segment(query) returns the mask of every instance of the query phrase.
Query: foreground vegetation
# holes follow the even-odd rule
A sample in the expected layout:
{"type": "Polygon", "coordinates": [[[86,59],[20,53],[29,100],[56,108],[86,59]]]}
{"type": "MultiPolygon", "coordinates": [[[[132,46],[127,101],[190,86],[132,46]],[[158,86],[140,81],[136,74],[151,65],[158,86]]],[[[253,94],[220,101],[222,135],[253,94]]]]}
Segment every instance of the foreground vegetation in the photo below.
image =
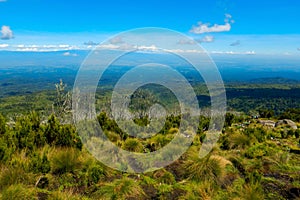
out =
{"type": "MultiPolygon", "coordinates": [[[[299,129],[295,130],[287,125],[283,125],[273,128],[269,128],[260,124],[256,119],[251,119],[246,116],[235,116],[227,113],[226,120],[226,125],[218,144],[207,157],[200,159],[198,153],[208,125],[208,118],[202,117],[198,132],[190,149],[176,162],[164,168],[150,173],[140,174],[132,174],[122,173],[108,168],[97,161],[85,150],[73,126],[69,124],[61,124],[54,115],[49,116],[48,121],[41,121],[38,113],[32,112],[30,114],[17,117],[16,121],[8,123],[6,118],[0,116],[0,187],[2,199],[250,199],[294,199],[299,198],[300,188],[300,168],[299,129]]],[[[105,113],[101,113],[98,118],[108,137],[122,148],[127,150],[139,152],[147,152],[157,150],[169,142],[172,135],[177,132],[178,122],[176,118],[168,117],[169,127],[165,126],[164,131],[149,139],[135,139],[128,137],[121,137],[121,133],[113,121],[108,118],[105,113]]]]}
{"type": "MultiPolygon", "coordinates": [[[[64,91],[65,86],[62,82],[56,85],[56,92],[40,92],[23,97],[26,104],[9,105],[9,100],[19,101],[22,96],[11,96],[1,99],[1,109],[3,115],[0,115],[0,199],[221,199],[250,199],[300,199],[300,128],[300,109],[285,109],[293,106],[283,106],[280,111],[275,110],[268,106],[253,107],[245,114],[241,112],[232,111],[227,113],[224,127],[220,139],[209,155],[204,158],[200,159],[198,153],[205,137],[209,122],[208,116],[200,116],[197,134],[191,146],[185,154],[172,164],[156,171],[139,174],[125,173],[108,168],[94,158],[86,149],[79,137],[74,126],[69,119],[70,105],[70,94],[64,91]],[[296,124],[279,123],[275,126],[268,126],[282,119],[292,119],[296,124]],[[19,108],[23,109],[18,113],[19,108]]],[[[145,153],[155,151],[169,143],[177,132],[181,116],[171,115],[167,117],[165,125],[161,131],[153,137],[145,139],[132,138],[122,131],[110,117],[109,113],[102,111],[97,118],[107,137],[119,147],[129,151],[145,153]]],[[[142,115],[134,121],[144,127],[148,122],[147,115],[142,115]]],[[[156,102],[156,97],[147,95],[146,105],[156,102]]],[[[136,94],[136,99],[132,102],[141,103],[140,95],[136,94]]],[[[131,109],[137,109],[141,107],[131,104],[131,109]]],[[[104,93],[99,96],[106,97],[110,93],[104,93]]]]}

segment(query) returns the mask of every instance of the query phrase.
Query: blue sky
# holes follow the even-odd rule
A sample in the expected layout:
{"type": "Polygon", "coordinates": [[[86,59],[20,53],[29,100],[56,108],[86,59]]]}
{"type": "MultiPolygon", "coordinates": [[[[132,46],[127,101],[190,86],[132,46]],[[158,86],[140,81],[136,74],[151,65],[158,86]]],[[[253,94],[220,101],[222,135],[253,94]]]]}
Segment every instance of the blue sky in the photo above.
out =
{"type": "Polygon", "coordinates": [[[236,53],[275,54],[300,56],[300,28],[299,24],[300,16],[300,1],[294,0],[255,0],[249,1],[243,0],[191,0],[187,1],[177,0],[170,1],[158,0],[112,0],[108,1],[84,0],[73,1],[67,0],[62,1],[54,0],[0,0],[0,26],[2,30],[0,45],[0,50],[40,50],[44,44],[45,49],[52,45],[54,49],[63,49],[68,45],[68,49],[80,49],[86,47],[82,44],[89,41],[97,43],[121,31],[143,27],[160,27],[172,29],[186,34],[198,40],[209,52],[220,53],[236,53]]]}

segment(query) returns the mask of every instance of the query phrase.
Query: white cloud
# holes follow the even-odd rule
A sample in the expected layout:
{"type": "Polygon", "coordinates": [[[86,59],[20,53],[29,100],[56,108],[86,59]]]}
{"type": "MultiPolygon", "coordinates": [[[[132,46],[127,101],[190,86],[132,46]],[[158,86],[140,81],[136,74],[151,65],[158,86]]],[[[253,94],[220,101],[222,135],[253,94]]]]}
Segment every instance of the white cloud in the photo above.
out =
{"type": "Polygon", "coordinates": [[[225,24],[221,25],[217,24],[215,24],[212,26],[208,23],[203,24],[202,22],[198,22],[198,24],[197,26],[193,26],[191,30],[189,31],[195,34],[211,33],[216,32],[227,32],[231,30],[231,24],[234,23],[234,20],[230,19],[233,17],[229,14],[225,14],[225,24]]]}
{"type": "Polygon", "coordinates": [[[61,44],[57,46],[60,48],[69,48],[71,46],[69,45],[65,44],[61,44]]]}
{"type": "Polygon", "coordinates": [[[47,52],[64,51],[75,50],[86,49],[79,46],[73,45],[60,44],[56,45],[45,45],[27,44],[20,44],[16,45],[11,45],[9,49],[7,47],[6,49],[10,50],[21,51],[42,52],[47,52]]]}
{"type": "Polygon", "coordinates": [[[120,46],[112,44],[103,44],[99,46],[99,48],[104,49],[119,49],[120,47],[120,46]]]}
{"type": "Polygon", "coordinates": [[[6,2],[6,0],[0,0],[0,2],[6,2]]]}
{"type": "Polygon", "coordinates": [[[29,52],[35,52],[39,51],[38,48],[34,47],[26,47],[22,48],[17,48],[16,51],[29,52]]]}
{"type": "Polygon", "coordinates": [[[255,55],[257,53],[254,51],[248,51],[244,53],[247,55],[255,55]]]}
{"type": "Polygon", "coordinates": [[[193,39],[181,39],[180,42],[179,40],[177,44],[184,45],[193,45],[197,43],[197,42],[202,43],[209,43],[214,41],[214,37],[209,35],[205,36],[203,38],[199,39],[191,40],[193,39]]]}
{"type": "Polygon", "coordinates": [[[232,17],[233,16],[227,13],[225,15],[226,20],[227,19],[231,19],[232,17]]]}
{"type": "Polygon", "coordinates": [[[202,50],[192,49],[185,49],[187,50],[179,49],[164,49],[164,51],[174,53],[204,53],[206,52],[202,50]]]}
{"type": "Polygon", "coordinates": [[[297,48],[298,51],[300,51],[300,48],[297,48]]]}
{"type": "Polygon", "coordinates": [[[124,43],[119,45],[113,44],[103,44],[99,46],[98,47],[98,48],[110,50],[114,50],[129,51],[139,50],[144,51],[156,51],[160,50],[154,45],[146,46],[147,45],[136,46],[138,45],[133,45],[126,43],[124,43]]]}
{"type": "Polygon", "coordinates": [[[2,26],[1,31],[0,31],[2,34],[1,39],[4,40],[8,40],[14,38],[13,33],[13,32],[10,28],[9,26],[4,26],[6,25],[2,26]]]}
{"type": "Polygon", "coordinates": [[[48,48],[46,49],[56,48],[58,46],[54,45],[42,45],[42,48],[48,48]]]}
{"type": "Polygon", "coordinates": [[[0,48],[6,48],[10,46],[7,44],[0,44],[0,48]]]}
{"type": "Polygon", "coordinates": [[[219,54],[234,55],[256,55],[256,52],[254,51],[238,52],[230,51],[212,51],[209,53],[215,54],[219,54]]]}
{"type": "Polygon", "coordinates": [[[206,36],[201,39],[197,39],[198,42],[203,43],[209,43],[214,41],[214,37],[212,36],[208,36],[210,35],[206,36]]]}
{"type": "Polygon", "coordinates": [[[154,45],[150,45],[152,46],[138,46],[137,49],[140,50],[152,51],[156,51],[159,49],[154,45]]]}
{"type": "Polygon", "coordinates": [[[89,42],[84,42],[84,45],[91,46],[95,46],[100,44],[92,41],[87,41],[89,42]]]}
{"type": "Polygon", "coordinates": [[[62,54],[64,55],[62,56],[71,56],[75,57],[79,55],[75,53],[66,52],[62,54]]]}
{"type": "Polygon", "coordinates": [[[118,37],[115,37],[109,40],[110,43],[113,44],[120,44],[124,43],[123,39],[121,37],[117,36],[118,37]]]}
{"type": "Polygon", "coordinates": [[[227,23],[223,25],[214,24],[214,25],[209,27],[209,24],[203,24],[200,22],[199,21],[198,26],[193,26],[191,30],[189,31],[195,34],[209,33],[216,32],[226,32],[231,30],[231,25],[228,23],[227,23]]]}
{"type": "Polygon", "coordinates": [[[182,40],[178,41],[178,44],[183,45],[192,45],[196,43],[194,40],[190,39],[180,39],[182,40]]]}

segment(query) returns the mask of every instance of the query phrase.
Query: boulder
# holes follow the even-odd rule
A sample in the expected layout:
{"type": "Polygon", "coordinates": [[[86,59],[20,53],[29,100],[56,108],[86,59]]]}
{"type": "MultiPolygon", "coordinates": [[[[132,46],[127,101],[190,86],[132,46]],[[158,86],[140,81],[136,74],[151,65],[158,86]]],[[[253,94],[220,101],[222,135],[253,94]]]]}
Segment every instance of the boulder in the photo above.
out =
{"type": "Polygon", "coordinates": [[[292,129],[296,130],[297,128],[297,127],[296,123],[291,120],[287,119],[282,119],[284,120],[280,120],[276,123],[276,127],[279,126],[283,125],[287,125],[291,127],[292,129]]]}
{"type": "Polygon", "coordinates": [[[263,125],[264,126],[270,127],[273,128],[275,127],[275,122],[271,120],[258,120],[258,123],[263,125]]]}

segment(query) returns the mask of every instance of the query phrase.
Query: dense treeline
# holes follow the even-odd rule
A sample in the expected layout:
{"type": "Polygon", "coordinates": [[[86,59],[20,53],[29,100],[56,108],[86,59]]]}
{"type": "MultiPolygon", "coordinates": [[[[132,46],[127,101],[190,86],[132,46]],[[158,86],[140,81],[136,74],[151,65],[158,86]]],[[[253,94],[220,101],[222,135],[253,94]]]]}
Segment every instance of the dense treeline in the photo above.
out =
{"type": "MultiPolygon", "coordinates": [[[[289,109],[300,108],[300,86],[297,84],[274,84],[268,83],[262,84],[238,83],[234,84],[226,85],[226,92],[228,109],[245,113],[250,115],[263,109],[272,110],[277,117],[289,109]]],[[[50,115],[52,112],[52,107],[53,103],[57,97],[57,93],[51,90],[35,91],[36,90],[27,93],[23,92],[19,94],[5,95],[0,98],[0,109],[2,114],[11,115],[18,113],[27,113],[31,110],[34,110],[46,116],[50,115]]],[[[178,103],[173,93],[163,88],[155,85],[151,85],[146,87],[152,94],[152,99],[147,102],[158,102],[169,109],[178,109],[178,103]]],[[[110,103],[111,92],[113,87],[110,85],[105,85],[101,88],[99,88],[96,94],[97,101],[96,102],[99,113],[103,107],[107,107],[110,103]]],[[[194,86],[195,91],[201,108],[210,106],[210,98],[206,86],[202,84],[199,84],[194,86]]]]}

